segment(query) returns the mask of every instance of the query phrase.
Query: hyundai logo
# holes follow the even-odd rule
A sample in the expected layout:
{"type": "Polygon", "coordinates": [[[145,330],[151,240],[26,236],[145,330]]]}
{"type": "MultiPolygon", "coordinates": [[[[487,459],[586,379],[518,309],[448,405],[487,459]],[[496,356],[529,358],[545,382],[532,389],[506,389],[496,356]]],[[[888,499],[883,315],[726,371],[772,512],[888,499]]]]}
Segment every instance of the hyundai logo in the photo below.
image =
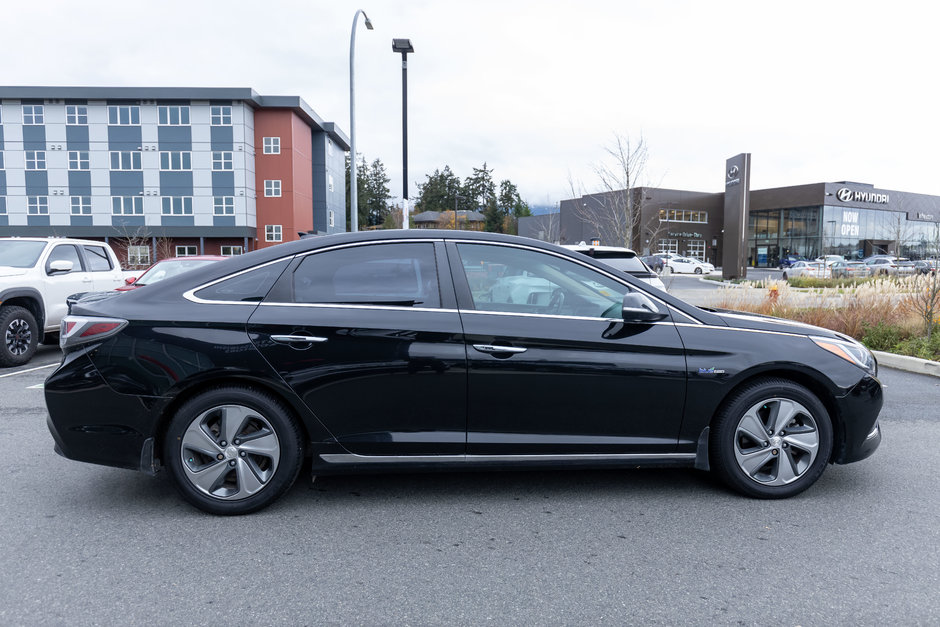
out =
{"type": "Polygon", "coordinates": [[[837,198],[842,202],[849,202],[853,197],[853,191],[847,188],[840,188],[837,193],[837,198]]]}
{"type": "Polygon", "coordinates": [[[727,179],[731,179],[735,178],[738,174],[739,170],[738,166],[734,165],[729,168],[729,169],[727,173],[727,179]]]}

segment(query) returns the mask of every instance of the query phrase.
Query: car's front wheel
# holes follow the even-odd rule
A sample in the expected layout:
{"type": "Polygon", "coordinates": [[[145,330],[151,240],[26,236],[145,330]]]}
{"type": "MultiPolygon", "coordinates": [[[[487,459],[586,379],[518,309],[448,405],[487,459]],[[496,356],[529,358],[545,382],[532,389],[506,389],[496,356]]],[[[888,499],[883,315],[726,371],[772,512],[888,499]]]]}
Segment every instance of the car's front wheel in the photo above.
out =
{"type": "Polygon", "coordinates": [[[213,514],[230,515],[247,514],[266,507],[289,489],[298,475],[303,458],[303,441],[300,429],[288,409],[277,399],[265,393],[242,387],[224,387],[211,390],[190,400],[180,407],[170,423],[164,443],[163,457],[178,490],[185,499],[200,509],[213,514]]]}
{"type": "Polygon", "coordinates": [[[701,267],[697,267],[694,269],[694,273],[698,275],[704,274],[703,273],[703,271],[701,267]]]}
{"type": "Polygon", "coordinates": [[[0,331],[3,335],[0,347],[0,366],[15,366],[27,363],[35,354],[40,334],[35,318],[29,310],[18,306],[8,306],[0,308],[0,331]]]}
{"type": "Polygon", "coordinates": [[[767,378],[752,382],[737,392],[723,405],[713,425],[709,451],[715,471],[728,486],[746,495],[759,498],[783,498],[795,495],[807,489],[822,475],[830,456],[833,438],[831,422],[827,410],[817,397],[805,387],[788,380],[767,378]]]}

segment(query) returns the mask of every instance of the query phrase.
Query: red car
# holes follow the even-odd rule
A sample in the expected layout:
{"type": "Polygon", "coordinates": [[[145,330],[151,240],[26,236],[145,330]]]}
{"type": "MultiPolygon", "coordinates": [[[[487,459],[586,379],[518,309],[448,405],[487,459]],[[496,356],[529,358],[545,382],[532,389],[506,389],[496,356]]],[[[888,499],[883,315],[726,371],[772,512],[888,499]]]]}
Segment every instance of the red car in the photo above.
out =
{"type": "Polygon", "coordinates": [[[226,259],[228,257],[213,255],[198,255],[163,259],[153,264],[138,277],[130,277],[125,280],[126,285],[116,288],[117,291],[126,291],[135,289],[151,283],[155,283],[162,280],[205,265],[226,259]]]}

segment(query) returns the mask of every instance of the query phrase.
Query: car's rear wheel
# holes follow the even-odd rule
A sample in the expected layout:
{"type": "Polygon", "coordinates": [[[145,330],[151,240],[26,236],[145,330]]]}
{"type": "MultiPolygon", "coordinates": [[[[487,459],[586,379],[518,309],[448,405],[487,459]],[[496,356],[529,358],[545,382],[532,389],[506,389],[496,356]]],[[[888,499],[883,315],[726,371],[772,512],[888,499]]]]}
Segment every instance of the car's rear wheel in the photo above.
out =
{"type": "Polygon", "coordinates": [[[211,390],[192,399],[181,406],[170,423],[164,443],[164,458],[178,490],[185,499],[200,509],[213,514],[230,515],[247,514],[266,507],[289,489],[298,475],[303,458],[303,442],[300,429],[288,409],[272,395],[241,387],[225,387],[211,390]]]}
{"type": "Polygon", "coordinates": [[[15,366],[27,363],[35,354],[40,334],[35,318],[27,309],[17,306],[8,306],[0,308],[0,331],[3,335],[0,347],[0,366],[15,366]]]}
{"type": "Polygon", "coordinates": [[[819,399],[806,388],[791,381],[780,379],[762,379],[749,384],[728,400],[716,417],[710,443],[710,457],[715,462],[713,466],[719,477],[732,488],[746,495],[759,498],[785,498],[806,490],[821,476],[828,462],[832,447],[832,425],[827,411],[819,399]]]}

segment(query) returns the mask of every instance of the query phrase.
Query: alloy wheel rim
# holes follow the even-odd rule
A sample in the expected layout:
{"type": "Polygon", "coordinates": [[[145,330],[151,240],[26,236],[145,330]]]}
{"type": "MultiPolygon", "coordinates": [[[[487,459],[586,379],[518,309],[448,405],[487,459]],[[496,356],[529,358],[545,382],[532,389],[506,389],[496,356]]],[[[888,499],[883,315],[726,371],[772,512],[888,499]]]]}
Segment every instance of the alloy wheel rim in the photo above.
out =
{"type": "Polygon", "coordinates": [[[23,318],[18,318],[11,321],[8,325],[5,334],[5,342],[7,349],[12,355],[19,356],[24,354],[28,351],[32,341],[32,333],[28,323],[23,318]]]}
{"type": "Polygon", "coordinates": [[[209,409],[194,419],[183,434],[180,449],[182,467],[187,480],[201,493],[219,500],[241,500],[256,494],[266,487],[276,472],[280,456],[280,448],[277,436],[269,421],[257,411],[242,405],[224,405],[209,409]]]}
{"type": "Polygon", "coordinates": [[[790,399],[776,397],[755,404],[741,417],[735,429],[734,442],[734,453],[737,464],[749,479],[766,486],[783,486],[798,480],[809,470],[817,456],[820,440],[817,424],[811,413],[801,404],[790,399]]]}

